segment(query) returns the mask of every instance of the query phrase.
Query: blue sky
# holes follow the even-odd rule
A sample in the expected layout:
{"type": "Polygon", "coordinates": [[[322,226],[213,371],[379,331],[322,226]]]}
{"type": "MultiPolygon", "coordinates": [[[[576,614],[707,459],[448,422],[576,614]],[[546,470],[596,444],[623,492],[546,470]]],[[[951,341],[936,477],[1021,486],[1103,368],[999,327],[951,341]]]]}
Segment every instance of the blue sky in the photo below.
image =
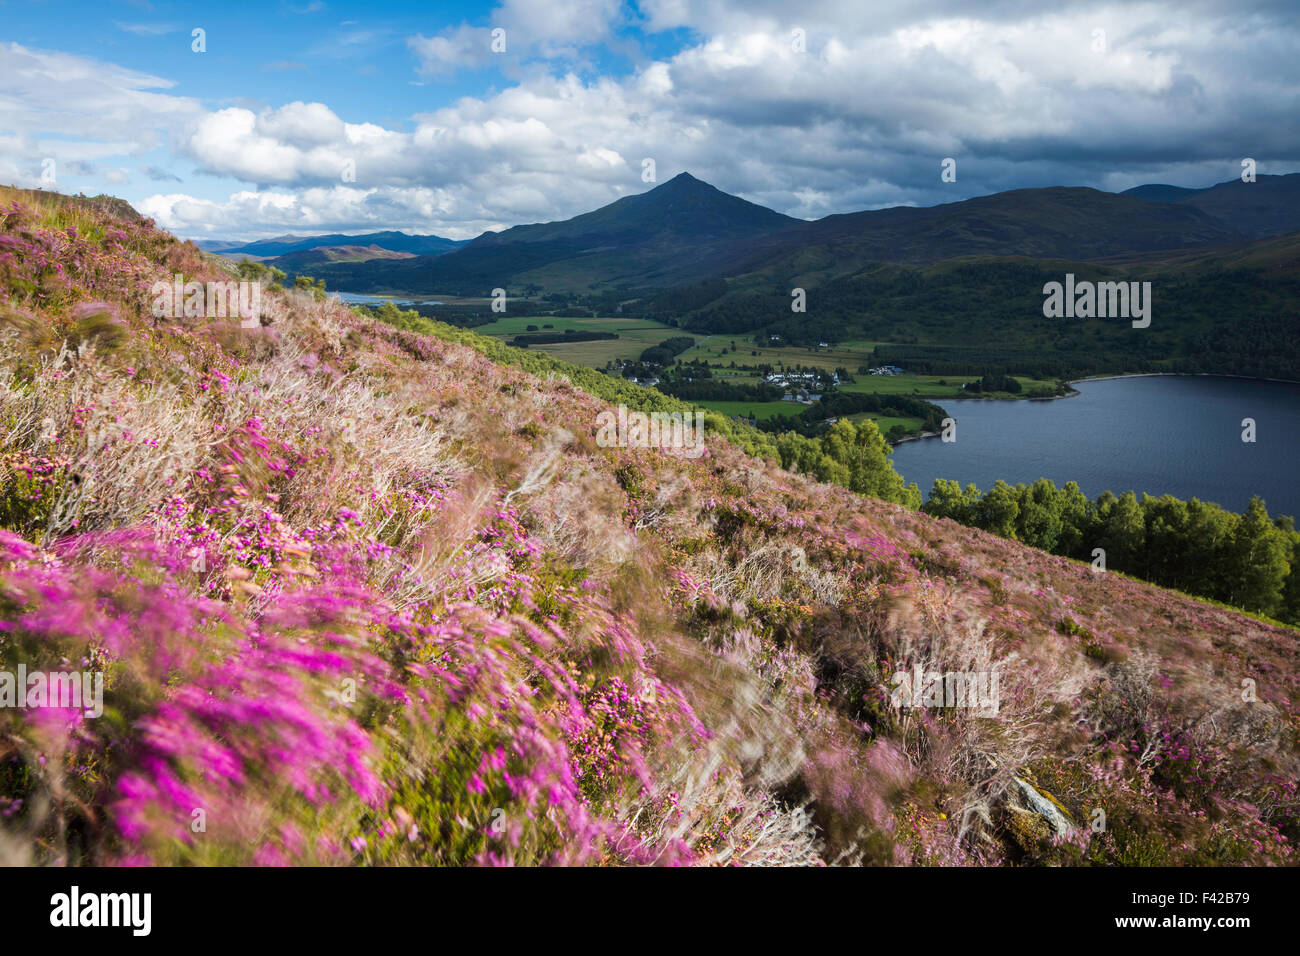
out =
{"type": "MultiPolygon", "coordinates": [[[[321,0],[294,2],[187,4],[111,0],[104,2],[7,2],[0,5],[6,14],[0,36],[27,46],[74,53],[158,75],[172,82],[171,92],[213,105],[277,106],[294,100],[326,102],[343,120],[400,126],[416,113],[440,107],[463,95],[478,95],[509,83],[527,57],[508,48],[502,56],[484,57],[481,68],[462,67],[434,78],[417,75],[419,58],[408,46],[408,39],[464,24],[491,29],[495,3],[326,3],[321,0]],[[198,55],[192,49],[194,27],[206,30],[206,54],[198,55]]],[[[581,56],[566,59],[584,75],[626,75],[650,54],[675,52],[682,30],[648,34],[636,27],[636,7],[629,7],[629,20],[611,30],[616,42],[585,48],[581,56]]]]}
{"type": "Polygon", "coordinates": [[[1204,186],[1234,177],[1248,155],[1268,174],[1299,170],[1300,33],[1292,3],[1060,2],[1043,8],[1024,2],[808,0],[797,5],[775,0],[519,0],[456,4],[299,2],[196,4],[110,0],[95,3],[4,0],[0,4],[0,183],[120,195],[180,235],[204,238],[395,228],[466,238],[487,229],[572,216],[687,170],[726,190],[805,219],[882,205],[943,203],[1008,188],[1061,184],[1120,189],[1147,181],[1204,186]],[[941,182],[940,163],[950,156],[957,161],[957,182],[941,182]],[[505,52],[491,49],[495,29],[505,30],[505,52]],[[195,28],[204,30],[205,53],[192,50],[195,28]]]}

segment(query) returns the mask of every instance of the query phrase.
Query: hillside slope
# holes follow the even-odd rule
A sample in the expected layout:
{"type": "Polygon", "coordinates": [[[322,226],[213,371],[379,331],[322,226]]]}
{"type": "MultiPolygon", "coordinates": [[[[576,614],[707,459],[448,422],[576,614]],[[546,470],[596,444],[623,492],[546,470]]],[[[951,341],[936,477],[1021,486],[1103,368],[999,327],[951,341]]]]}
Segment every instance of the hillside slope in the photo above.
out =
{"type": "MultiPolygon", "coordinates": [[[[0,239],[0,670],[103,672],[103,716],[60,708],[0,709],[0,862],[136,863],[1009,864],[1075,862],[1122,865],[1292,863],[1296,830],[1297,632],[783,471],[713,434],[703,456],[598,444],[602,402],[562,377],[489,361],[472,335],[445,328],[435,338],[399,330],[302,291],[266,291],[257,328],[226,319],[162,320],[149,315],[155,278],[227,279],[226,264],[107,207],[65,206],[32,194],[1,195],[0,239]],[[893,706],[893,675],[914,670],[999,675],[996,714],[959,706],[893,706]]],[[[660,400],[627,386],[629,402],[660,400]]]]}
{"type": "Polygon", "coordinates": [[[1153,202],[1169,203],[1201,211],[1232,230],[1252,239],[1273,237],[1300,232],[1300,172],[1286,175],[1261,175],[1253,182],[1244,182],[1239,178],[1200,189],[1188,189],[1164,185],[1148,185],[1126,190],[1124,194],[1153,202]]]}

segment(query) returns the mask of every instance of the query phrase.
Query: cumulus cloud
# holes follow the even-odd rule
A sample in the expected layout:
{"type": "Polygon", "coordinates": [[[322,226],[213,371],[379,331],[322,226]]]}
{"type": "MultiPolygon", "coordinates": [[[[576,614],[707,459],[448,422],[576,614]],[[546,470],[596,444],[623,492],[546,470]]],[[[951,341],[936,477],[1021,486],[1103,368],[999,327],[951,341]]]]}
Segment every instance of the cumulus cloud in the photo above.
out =
{"type": "MultiPolygon", "coordinates": [[[[534,75],[491,97],[460,99],[455,105],[421,116],[410,134],[348,126],[319,104],[294,104],[258,117],[208,118],[229,145],[217,170],[252,181],[287,185],[324,182],[347,155],[357,156],[358,183],[404,191],[435,181],[451,195],[481,196],[479,221],[562,218],[639,189],[642,158],[654,158],[665,176],[682,169],[794,215],[806,217],[882,205],[944,201],[1015,186],[1078,183],[1123,187],[1155,177],[1210,182],[1229,178],[1240,155],[1264,155],[1284,163],[1300,159],[1294,128],[1285,115],[1295,100],[1296,72],[1271,36],[1268,18],[1221,17],[1188,24],[1169,16],[1169,8],[1068,5],[1051,14],[1025,14],[1018,4],[1003,4],[981,19],[918,15],[894,4],[868,20],[852,4],[814,3],[800,10],[804,33],[797,39],[781,5],[680,4],[643,6],[651,22],[667,27],[696,22],[721,31],[620,79],[534,75]],[[958,185],[939,182],[940,162],[948,156],[958,160],[958,185]],[[1258,61],[1260,48],[1276,47],[1277,71],[1263,69],[1258,61]]],[[[446,62],[469,63],[487,47],[483,30],[464,26],[442,38],[446,62]]],[[[584,21],[587,36],[600,36],[616,14],[603,4],[584,21]]],[[[564,20],[547,25],[555,42],[581,42],[585,34],[564,20]]],[[[506,6],[499,17],[534,10],[506,6]]]]}
{"type": "Polygon", "coordinates": [[[419,178],[418,158],[411,154],[412,137],[374,124],[346,124],[324,104],[295,102],[277,109],[267,108],[258,113],[236,106],[204,115],[193,126],[181,147],[206,173],[229,176],[260,185],[320,184],[350,181],[366,174],[372,184],[409,185],[419,178]]]}

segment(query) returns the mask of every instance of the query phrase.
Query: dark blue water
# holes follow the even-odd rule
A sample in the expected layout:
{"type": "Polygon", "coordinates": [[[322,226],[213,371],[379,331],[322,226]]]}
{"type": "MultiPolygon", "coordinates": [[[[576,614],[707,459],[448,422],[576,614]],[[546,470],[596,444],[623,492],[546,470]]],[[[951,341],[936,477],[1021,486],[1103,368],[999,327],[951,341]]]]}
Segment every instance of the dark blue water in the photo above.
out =
{"type": "Polygon", "coordinates": [[[940,401],[957,423],[957,442],[945,443],[935,437],[897,445],[893,457],[895,468],[928,497],[935,478],[955,479],[985,491],[1000,478],[1013,485],[1048,477],[1059,486],[1073,479],[1090,498],[1108,489],[1118,495],[1127,490],[1211,501],[1233,511],[1243,511],[1253,493],[1265,498],[1270,514],[1300,515],[1300,482],[1296,482],[1300,453],[1300,385],[1239,379],[1180,376],[1147,376],[1077,383],[1078,396],[1051,401],[940,401]],[[1256,420],[1256,441],[1252,444],[1241,441],[1244,417],[1256,420]]]}

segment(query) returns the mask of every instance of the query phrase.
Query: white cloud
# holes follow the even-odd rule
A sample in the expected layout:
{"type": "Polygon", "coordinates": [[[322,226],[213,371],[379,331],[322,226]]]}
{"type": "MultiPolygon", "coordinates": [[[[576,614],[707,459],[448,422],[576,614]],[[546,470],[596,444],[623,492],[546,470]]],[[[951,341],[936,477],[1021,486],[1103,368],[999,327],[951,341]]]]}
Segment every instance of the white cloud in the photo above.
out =
{"type": "Polygon", "coordinates": [[[265,111],[257,117],[256,125],[258,133],[265,137],[278,140],[289,145],[307,148],[329,144],[345,136],[347,127],[328,107],[320,103],[293,102],[276,110],[265,111]]]}
{"type": "Polygon", "coordinates": [[[560,4],[547,0],[506,0],[492,18],[495,23],[507,28],[517,42],[521,40],[531,49],[537,50],[543,56],[555,55],[558,51],[598,43],[607,39],[620,14],[620,0],[573,0],[560,4]]]}
{"type": "Polygon", "coordinates": [[[419,61],[419,71],[423,76],[448,76],[463,68],[479,68],[486,65],[492,54],[490,29],[473,27],[463,24],[456,27],[448,28],[438,35],[428,37],[421,35],[409,38],[408,45],[419,61]]]}
{"type": "MultiPolygon", "coordinates": [[[[237,192],[221,203],[203,200],[180,193],[152,195],[137,205],[142,213],[155,219],[162,227],[186,236],[253,237],[286,232],[358,232],[397,229],[418,232],[432,232],[452,238],[470,238],[488,229],[499,229],[509,224],[486,218],[474,218],[482,211],[477,199],[463,190],[454,191],[424,187],[404,189],[364,189],[341,185],[330,187],[314,187],[291,192],[271,190],[237,192]]],[[[545,204],[545,196],[534,196],[532,205],[545,204]]]]}
{"type": "Polygon", "coordinates": [[[71,54],[33,49],[14,43],[0,42],[0,134],[7,134],[4,168],[8,181],[36,186],[42,161],[53,157],[59,165],[102,157],[146,152],[165,141],[174,129],[202,112],[197,101],[165,92],[173,85],[169,80],[71,54]]]}
{"type": "Polygon", "coordinates": [[[122,31],[144,36],[158,36],[177,31],[179,27],[174,24],[158,23],[146,23],[142,22],[130,23],[118,21],[114,21],[114,25],[122,31]]]}
{"type": "Polygon", "coordinates": [[[465,68],[477,69],[489,65],[494,57],[505,55],[509,64],[536,58],[564,58],[576,56],[582,49],[610,40],[621,17],[620,0],[570,0],[562,4],[549,0],[506,0],[490,14],[490,24],[479,26],[464,23],[446,28],[434,36],[419,35],[409,39],[408,45],[419,61],[419,71],[424,76],[443,77],[465,68]]]}

